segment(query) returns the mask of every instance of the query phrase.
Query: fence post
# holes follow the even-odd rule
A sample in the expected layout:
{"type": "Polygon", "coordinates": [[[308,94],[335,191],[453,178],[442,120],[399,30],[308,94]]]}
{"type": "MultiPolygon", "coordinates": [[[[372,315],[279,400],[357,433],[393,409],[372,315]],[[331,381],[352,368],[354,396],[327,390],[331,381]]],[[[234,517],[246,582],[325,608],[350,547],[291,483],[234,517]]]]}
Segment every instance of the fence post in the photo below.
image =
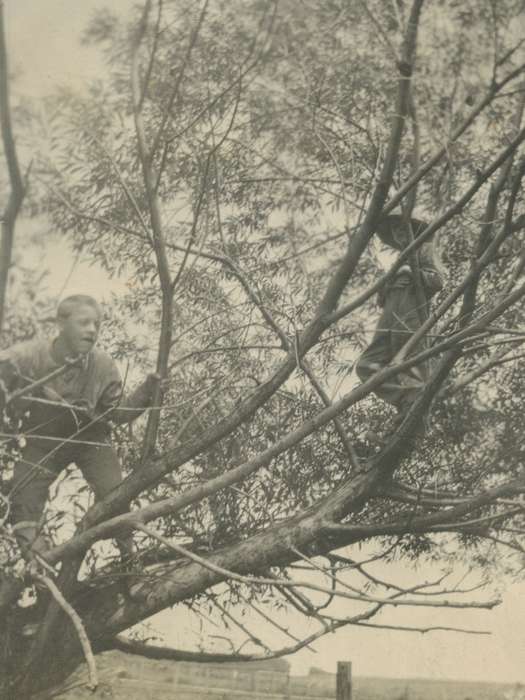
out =
{"type": "Polygon", "coordinates": [[[352,667],[351,662],[338,662],[337,667],[336,694],[336,700],[352,700],[352,673],[351,669],[352,667]]]}

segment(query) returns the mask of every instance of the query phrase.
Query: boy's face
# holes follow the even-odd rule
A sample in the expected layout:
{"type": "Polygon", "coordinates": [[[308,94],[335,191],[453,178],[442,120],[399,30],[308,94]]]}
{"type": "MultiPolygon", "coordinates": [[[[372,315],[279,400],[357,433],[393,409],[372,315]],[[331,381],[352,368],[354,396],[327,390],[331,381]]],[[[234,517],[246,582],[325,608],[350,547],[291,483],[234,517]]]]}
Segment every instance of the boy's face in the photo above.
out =
{"type": "Polygon", "coordinates": [[[80,354],[86,354],[92,349],[96,342],[100,327],[100,316],[96,309],[89,305],[85,304],[80,304],[73,308],[70,314],[67,318],[58,320],[60,335],[65,342],[67,347],[73,356],[80,354]]]}

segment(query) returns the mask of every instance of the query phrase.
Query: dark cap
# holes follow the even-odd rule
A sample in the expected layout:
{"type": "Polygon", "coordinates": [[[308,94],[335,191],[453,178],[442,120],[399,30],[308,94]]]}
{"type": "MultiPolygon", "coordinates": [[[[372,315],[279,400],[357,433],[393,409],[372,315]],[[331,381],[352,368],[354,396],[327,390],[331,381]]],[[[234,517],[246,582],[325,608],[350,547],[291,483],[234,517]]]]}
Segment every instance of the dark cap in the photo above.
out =
{"type": "MultiPolygon", "coordinates": [[[[382,217],[376,227],[376,232],[383,243],[399,250],[408,245],[409,238],[405,222],[401,214],[391,214],[382,217]],[[404,240],[404,246],[399,242],[404,240]]],[[[413,237],[416,238],[422,231],[428,227],[428,223],[415,218],[410,218],[410,223],[413,237]]]]}

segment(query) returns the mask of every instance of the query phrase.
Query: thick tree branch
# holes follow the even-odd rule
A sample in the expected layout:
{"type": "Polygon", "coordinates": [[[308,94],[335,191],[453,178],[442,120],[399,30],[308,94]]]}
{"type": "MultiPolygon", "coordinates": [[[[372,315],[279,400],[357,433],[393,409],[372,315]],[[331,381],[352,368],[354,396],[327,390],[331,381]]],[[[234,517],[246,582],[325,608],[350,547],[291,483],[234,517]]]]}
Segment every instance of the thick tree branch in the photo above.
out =
{"type": "MultiPolygon", "coordinates": [[[[417,533],[431,531],[433,527],[448,528],[453,524],[454,528],[470,523],[462,523],[459,519],[483,507],[496,502],[500,498],[525,492],[525,479],[518,479],[501,485],[471,498],[460,504],[424,516],[412,517],[408,520],[398,521],[391,523],[350,525],[333,523],[326,526],[327,530],[338,531],[345,531],[359,537],[372,537],[386,535],[395,535],[407,533],[417,533]]],[[[488,517],[507,517],[507,514],[488,517]]]]}
{"type": "Polygon", "coordinates": [[[3,0],[0,3],[0,128],[11,189],[7,203],[2,216],[2,231],[0,247],[0,332],[4,321],[9,270],[12,262],[12,254],[15,231],[15,224],[25,196],[25,188],[19,164],[17,152],[12,126],[9,90],[9,79],[4,17],[4,4],[3,0]]]}

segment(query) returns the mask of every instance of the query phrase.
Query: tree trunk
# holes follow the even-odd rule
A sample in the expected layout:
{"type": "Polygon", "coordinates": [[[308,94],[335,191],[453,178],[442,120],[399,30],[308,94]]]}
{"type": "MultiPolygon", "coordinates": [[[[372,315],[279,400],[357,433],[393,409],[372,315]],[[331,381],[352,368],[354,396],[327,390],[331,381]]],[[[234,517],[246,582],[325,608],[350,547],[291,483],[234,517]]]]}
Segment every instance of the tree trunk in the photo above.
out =
{"type": "Polygon", "coordinates": [[[0,127],[11,190],[2,218],[0,249],[0,332],[3,324],[9,271],[11,263],[16,220],[25,195],[24,186],[20,170],[15,142],[13,134],[9,95],[7,53],[4,20],[4,3],[0,1],[0,127]]]}

